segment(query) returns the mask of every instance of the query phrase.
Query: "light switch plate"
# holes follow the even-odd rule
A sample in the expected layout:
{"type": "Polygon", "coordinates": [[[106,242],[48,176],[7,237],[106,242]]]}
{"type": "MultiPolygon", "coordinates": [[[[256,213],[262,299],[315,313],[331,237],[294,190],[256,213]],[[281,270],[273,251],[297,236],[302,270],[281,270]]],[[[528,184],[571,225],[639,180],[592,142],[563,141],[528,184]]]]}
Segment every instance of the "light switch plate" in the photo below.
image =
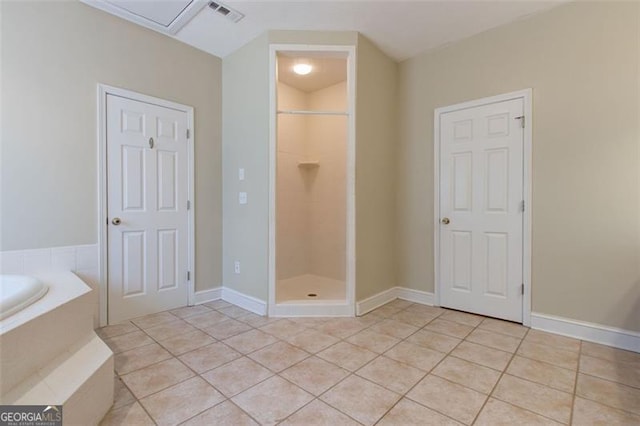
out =
{"type": "Polygon", "coordinates": [[[239,168],[238,171],[238,177],[240,181],[246,180],[245,179],[245,169],[243,168],[239,168]]]}
{"type": "Polygon", "coordinates": [[[247,204],[247,193],[245,192],[239,192],[239,198],[238,196],[239,202],[239,204],[247,204]]]}

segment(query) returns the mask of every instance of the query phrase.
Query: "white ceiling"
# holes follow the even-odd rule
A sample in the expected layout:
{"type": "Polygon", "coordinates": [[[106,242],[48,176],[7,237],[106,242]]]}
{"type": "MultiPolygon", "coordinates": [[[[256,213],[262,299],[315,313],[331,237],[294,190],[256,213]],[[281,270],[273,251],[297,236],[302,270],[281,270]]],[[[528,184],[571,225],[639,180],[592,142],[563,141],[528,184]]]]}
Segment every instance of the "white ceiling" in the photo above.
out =
{"type": "MultiPolygon", "coordinates": [[[[308,0],[280,1],[264,0],[260,1],[223,0],[222,4],[228,5],[246,16],[236,24],[205,6],[196,16],[173,37],[219,57],[225,57],[267,30],[315,30],[358,31],[371,40],[389,56],[399,62],[420,53],[554,7],[567,0],[544,1],[540,0],[501,0],[495,1],[477,0],[463,1],[453,0],[415,1],[393,0],[382,1],[374,0],[339,1],[308,0]]],[[[156,0],[156,3],[171,1],[185,3],[181,0],[156,0]]]]}

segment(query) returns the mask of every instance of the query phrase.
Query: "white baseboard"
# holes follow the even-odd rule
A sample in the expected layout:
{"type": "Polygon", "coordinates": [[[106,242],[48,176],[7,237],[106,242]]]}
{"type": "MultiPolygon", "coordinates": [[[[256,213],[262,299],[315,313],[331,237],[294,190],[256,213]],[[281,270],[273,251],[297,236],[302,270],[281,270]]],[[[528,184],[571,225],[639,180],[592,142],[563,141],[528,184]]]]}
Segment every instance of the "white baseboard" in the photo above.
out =
{"type": "Polygon", "coordinates": [[[432,306],[434,305],[434,294],[431,292],[422,291],[403,287],[396,287],[397,291],[397,298],[417,303],[432,306]]]}
{"type": "Polygon", "coordinates": [[[392,287],[392,288],[376,294],[356,303],[356,315],[360,316],[365,314],[383,305],[396,299],[397,297],[397,287],[392,287]]]}
{"type": "Polygon", "coordinates": [[[194,293],[194,304],[196,305],[218,300],[222,298],[222,287],[216,287],[216,288],[199,291],[194,293]]]}
{"type": "Polygon", "coordinates": [[[531,318],[531,326],[532,328],[583,340],[632,351],[640,352],[640,333],[613,327],[555,316],[537,313],[532,313],[531,318]]]}
{"type": "MultiPolygon", "coordinates": [[[[628,330],[533,312],[531,316],[531,328],[627,350],[640,352],[640,333],[628,330]]],[[[416,303],[433,306],[434,298],[433,293],[401,287],[393,287],[356,303],[356,312],[359,317],[377,308],[398,298],[416,303]]],[[[201,291],[195,293],[195,305],[221,299],[259,315],[267,315],[267,304],[263,301],[226,287],[217,288],[201,291]]],[[[327,311],[327,306],[319,306],[318,312],[311,312],[308,305],[279,305],[278,310],[271,313],[272,316],[350,316],[349,312],[344,309],[345,305],[336,305],[335,309],[327,311]]]]}
{"type": "Polygon", "coordinates": [[[396,286],[365,299],[356,303],[356,311],[358,316],[363,315],[381,306],[398,298],[416,303],[428,305],[433,305],[434,297],[433,293],[396,286]]]}
{"type": "Polygon", "coordinates": [[[267,311],[267,306],[266,302],[261,300],[226,287],[222,287],[222,299],[237,306],[262,316],[266,315],[267,311]]]}

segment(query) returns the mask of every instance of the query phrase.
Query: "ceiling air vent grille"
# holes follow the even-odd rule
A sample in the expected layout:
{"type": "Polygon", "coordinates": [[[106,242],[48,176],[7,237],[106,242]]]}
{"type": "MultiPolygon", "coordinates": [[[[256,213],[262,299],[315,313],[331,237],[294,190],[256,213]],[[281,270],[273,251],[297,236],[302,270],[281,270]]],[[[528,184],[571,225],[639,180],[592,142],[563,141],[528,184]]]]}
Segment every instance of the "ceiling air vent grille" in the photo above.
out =
{"type": "Polygon", "coordinates": [[[239,22],[244,16],[243,14],[221,3],[212,1],[207,5],[217,13],[223,16],[227,19],[235,23],[239,22]]]}

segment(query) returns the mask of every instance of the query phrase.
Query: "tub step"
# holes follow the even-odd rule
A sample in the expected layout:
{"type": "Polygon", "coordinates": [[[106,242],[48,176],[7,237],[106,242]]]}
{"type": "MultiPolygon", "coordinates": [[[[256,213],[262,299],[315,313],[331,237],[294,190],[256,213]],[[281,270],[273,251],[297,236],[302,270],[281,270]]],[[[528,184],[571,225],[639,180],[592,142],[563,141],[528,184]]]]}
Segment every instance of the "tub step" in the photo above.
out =
{"type": "Polygon", "coordinates": [[[6,394],[0,397],[0,404],[33,405],[63,405],[63,418],[65,424],[79,424],[88,425],[97,424],[109,409],[113,402],[114,370],[113,353],[97,335],[92,332],[92,336],[82,344],[71,349],[52,361],[49,365],[37,372],[6,394]]]}

